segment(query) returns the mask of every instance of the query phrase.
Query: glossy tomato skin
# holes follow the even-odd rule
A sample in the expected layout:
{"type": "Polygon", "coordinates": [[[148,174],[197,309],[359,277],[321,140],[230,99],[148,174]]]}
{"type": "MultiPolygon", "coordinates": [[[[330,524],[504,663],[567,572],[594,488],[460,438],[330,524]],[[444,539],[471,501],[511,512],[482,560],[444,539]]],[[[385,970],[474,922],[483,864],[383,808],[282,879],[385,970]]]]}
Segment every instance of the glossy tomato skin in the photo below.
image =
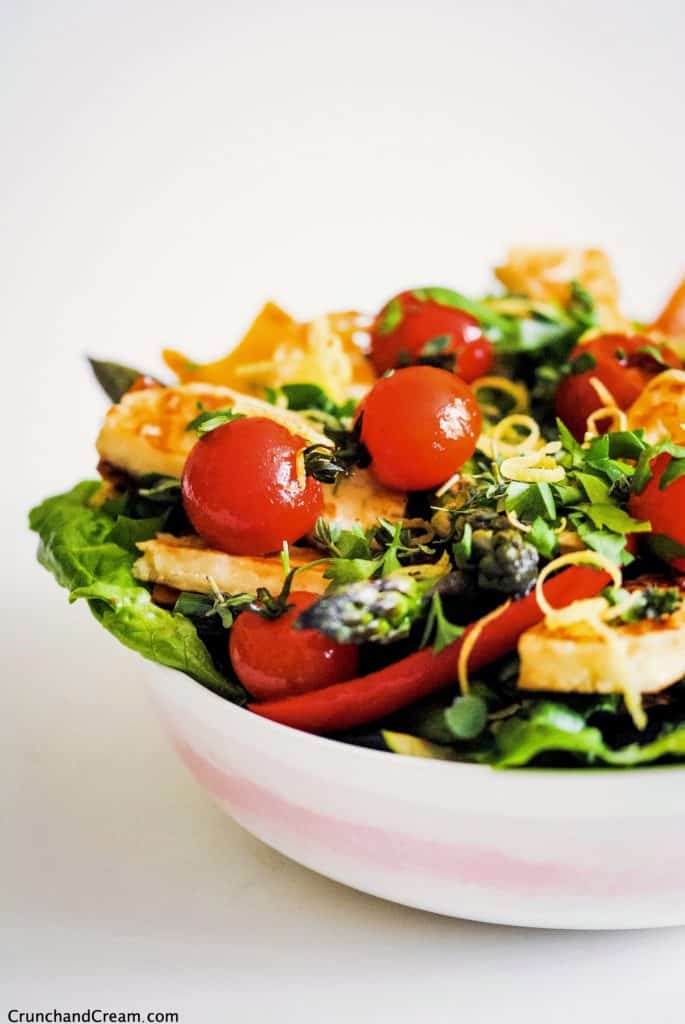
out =
{"type": "MultiPolygon", "coordinates": [[[[661,482],[663,474],[671,461],[671,456],[664,452],[650,462],[652,476],[640,494],[633,494],[629,500],[629,511],[633,517],[650,521],[653,535],[666,538],[685,548],[685,476],[679,477],[662,489],[661,482]]],[[[685,557],[668,558],[669,564],[679,572],[685,572],[685,557]]]]}
{"type": "Polygon", "coordinates": [[[299,630],[294,628],[297,617],[317,599],[317,595],[303,591],[291,593],[287,601],[294,606],[278,619],[269,621],[253,611],[245,611],[239,615],[230,632],[229,651],[233,667],[240,681],[256,701],[274,700],[325,687],[355,677],[358,672],[359,654],[357,646],[340,644],[315,630],[299,630]]]}
{"type": "Polygon", "coordinates": [[[378,381],[366,398],[363,414],[361,436],[371,456],[371,468],[379,480],[387,487],[399,490],[422,490],[437,487],[455,473],[472,455],[482,427],[482,418],[475,396],[467,384],[453,374],[433,367],[417,366],[399,370],[378,381]]]}
{"type": "Polygon", "coordinates": [[[555,404],[557,414],[577,439],[582,441],[585,433],[587,418],[604,404],[591,382],[593,377],[598,379],[611,393],[621,409],[626,409],[636,401],[651,378],[669,367],[679,368],[683,364],[674,351],[665,345],[655,343],[648,338],[618,334],[606,334],[595,338],[585,344],[577,346],[571,354],[571,361],[586,354],[592,357],[596,364],[593,368],[564,377],[557,391],[555,404]],[[658,348],[663,364],[646,352],[646,348],[658,348]]]}
{"type": "Polygon", "coordinates": [[[245,555],[263,555],[281,548],[283,541],[293,542],[312,529],[322,509],[321,485],[308,476],[304,489],[297,480],[296,455],[307,445],[303,439],[292,434],[283,426],[263,417],[247,417],[222,425],[198,440],[187,458],[182,479],[183,506],[195,530],[211,545],[232,554],[245,555]]]}
{"type": "MultiPolygon", "coordinates": [[[[488,373],[492,366],[494,355],[493,345],[483,334],[478,321],[463,310],[421,295],[431,289],[402,292],[387,303],[375,319],[371,333],[371,357],[377,371],[381,374],[389,370],[418,362],[427,343],[434,339],[446,338],[447,342],[438,355],[442,358],[452,356],[454,360],[454,372],[468,383],[488,373]]],[[[450,295],[446,289],[436,289],[439,294],[450,295]]]]}

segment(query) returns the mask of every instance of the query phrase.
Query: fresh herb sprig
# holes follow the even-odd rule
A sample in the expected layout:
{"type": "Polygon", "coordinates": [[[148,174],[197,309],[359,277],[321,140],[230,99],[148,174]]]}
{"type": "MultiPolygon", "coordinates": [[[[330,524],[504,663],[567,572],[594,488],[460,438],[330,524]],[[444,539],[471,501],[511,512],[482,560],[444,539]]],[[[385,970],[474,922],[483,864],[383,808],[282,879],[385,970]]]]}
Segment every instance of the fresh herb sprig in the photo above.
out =
{"type": "Polygon", "coordinates": [[[222,426],[240,419],[245,418],[244,414],[234,412],[232,408],[219,409],[215,410],[206,410],[201,402],[197,402],[197,406],[200,411],[185,427],[185,432],[190,432],[195,431],[200,438],[222,426]]]}
{"type": "Polygon", "coordinates": [[[641,589],[630,591],[623,588],[607,587],[602,593],[612,606],[617,606],[630,598],[630,603],[617,620],[625,624],[632,624],[646,620],[652,621],[666,618],[672,615],[682,607],[684,598],[683,593],[679,587],[661,587],[649,585],[641,589]]]}

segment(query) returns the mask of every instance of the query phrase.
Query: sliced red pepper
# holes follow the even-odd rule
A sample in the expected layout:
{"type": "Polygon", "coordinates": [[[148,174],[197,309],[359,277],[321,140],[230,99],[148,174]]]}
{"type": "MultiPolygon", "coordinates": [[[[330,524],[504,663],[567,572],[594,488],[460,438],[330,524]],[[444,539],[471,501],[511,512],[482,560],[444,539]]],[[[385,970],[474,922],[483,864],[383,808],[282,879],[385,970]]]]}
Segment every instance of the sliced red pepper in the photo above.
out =
{"type": "MultiPolygon", "coordinates": [[[[387,667],[368,675],[282,700],[248,704],[249,710],[264,717],[307,732],[326,734],[343,731],[381,718],[405,707],[456,681],[458,655],[467,632],[437,655],[428,649],[417,652],[387,667]]],[[[534,593],[513,603],[484,627],[469,658],[469,670],[476,671],[513,651],[521,634],[541,620],[542,615],[534,593]]],[[[594,596],[611,582],[606,572],[585,566],[575,566],[565,570],[545,583],[544,592],[551,605],[563,607],[577,600],[594,596]]]]}

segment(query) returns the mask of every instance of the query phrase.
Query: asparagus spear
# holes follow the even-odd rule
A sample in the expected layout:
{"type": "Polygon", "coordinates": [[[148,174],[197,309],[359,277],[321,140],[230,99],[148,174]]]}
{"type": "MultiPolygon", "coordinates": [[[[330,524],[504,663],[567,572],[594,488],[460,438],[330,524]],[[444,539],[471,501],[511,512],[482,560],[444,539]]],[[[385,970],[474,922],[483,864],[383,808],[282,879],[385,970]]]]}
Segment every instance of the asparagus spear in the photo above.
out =
{"type": "Polygon", "coordinates": [[[322,597],[301,614],[297,622],[297,628],[316,629],[340,642],[359,644],[371,642],[383,644],[391,643],[408,635],[411,628],[427,611],[431,593],[437,591],[455,596],[466,591],[468,587],[468,579],[462,573],[451,573],[437,580],[434,576],[429,578],[416,578],[404,573],[397,573],[382,578],[350,584],[322,597]]]}
{"type": "Polygon", "coordinates": [[[484,510],[479,510],[456,518],[453,553],[458,566],[463,569],[476,571],[479,587],[516,597],[521,597],[528,593],[534,584],[538,574],[539,555],[535,547],[527,541],[520,531],[512,527],[505,515],[484,510]]]}

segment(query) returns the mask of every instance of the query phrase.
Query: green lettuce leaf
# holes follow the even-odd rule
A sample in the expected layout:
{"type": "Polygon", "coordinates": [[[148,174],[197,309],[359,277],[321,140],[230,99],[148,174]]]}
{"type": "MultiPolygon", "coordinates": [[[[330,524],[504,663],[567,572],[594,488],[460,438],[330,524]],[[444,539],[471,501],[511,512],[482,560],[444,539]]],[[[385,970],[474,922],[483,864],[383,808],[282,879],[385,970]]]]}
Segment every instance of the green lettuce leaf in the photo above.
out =
{"type": "Polygon", "coordinates": [[[490,763],[499,768],[519,767],[528,764],[540,755],[550,753],[567,753],[575,756],[581,764],[601,763],[617,767],[633,767],[654,762],[664,757],[685,757],[685,724],[667,724],[653,741],[642,744],[634,743],[615,749],[606,743],[600,730],[587,724],[583,716],[566,705],[544,701],[535,705],[528,715],[517,715],[502,723],[497,731],[495,741],[496,750],[490,763]]]}
{"type": "Polygon", "coordinates": [[[147,589],[133,577],[131,569],[136,556],[132,543],[155,525],[140,519],[139,537],[135,537],[131,521],[117,522],[101,508],[91,507],[90,500],[100,486],[98,482],[86,481],[75,486],[71,491],[48,499],[30,512],[30,526],[40,537],[38,560],[68,592],[70,600],[85,599],[96,619],[119,640],[148,659],[182,671],[217,693],[235,702],[243,703],[246,695],[238,684],[226,679],[214,665],[207,649],[200,639],[193,624],[186,617],[163,609],[154,604],[147,589]]]}

